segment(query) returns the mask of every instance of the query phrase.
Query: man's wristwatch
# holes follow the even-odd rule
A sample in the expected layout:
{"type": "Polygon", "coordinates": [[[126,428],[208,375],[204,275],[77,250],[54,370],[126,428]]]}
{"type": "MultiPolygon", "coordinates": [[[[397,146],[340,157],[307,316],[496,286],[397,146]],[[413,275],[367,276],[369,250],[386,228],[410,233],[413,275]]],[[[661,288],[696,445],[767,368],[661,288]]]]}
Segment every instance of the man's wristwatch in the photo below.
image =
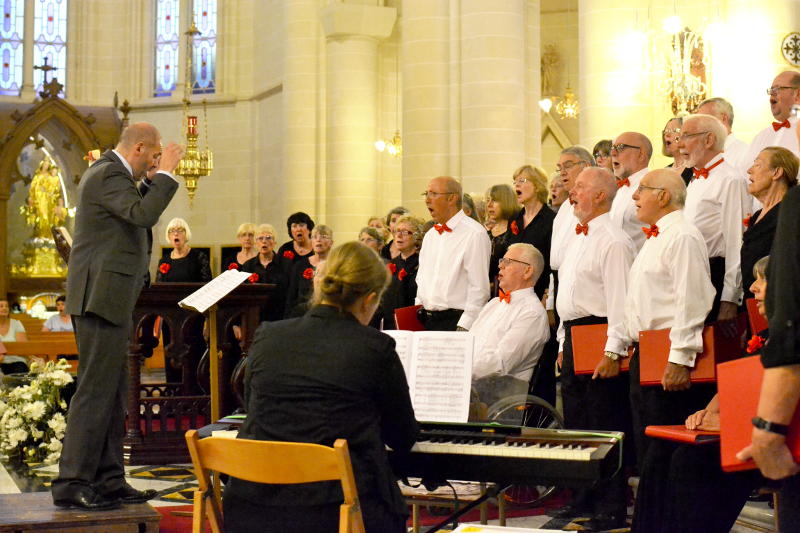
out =
{"type": "Polygon", "coordinates": [[[758,416],[752,417],[752,422],[753,426],[761,430],[777,434],[784,436],[787,436],[789,431],[789,426],[768,421],[758,416]]]}
{"type": "Polygon", "coordinates": [[[610,351],[604,351],[604,355],[613,361],[618,362],[621,356],[617,353],[610,351]]]}

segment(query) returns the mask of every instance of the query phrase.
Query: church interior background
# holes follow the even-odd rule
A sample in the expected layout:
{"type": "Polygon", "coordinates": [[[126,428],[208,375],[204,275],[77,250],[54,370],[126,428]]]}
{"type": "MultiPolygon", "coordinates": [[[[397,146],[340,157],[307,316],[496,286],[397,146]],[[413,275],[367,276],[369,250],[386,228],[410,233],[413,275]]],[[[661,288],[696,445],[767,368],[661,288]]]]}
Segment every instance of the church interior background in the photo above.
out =
{"type": "Polygon", "coordinates": [[[73,202],[88,150],[112,148],[126,121],[150,121],[160,129],[164,142],[185,139],[183,100],[189,95],[189,114],[198,117],[199,148],[213,150],[213,172],[201,178],[193,201],[182,187],[153,233],[158,238],[171,217],[183,217],[193,229],[193,245],[211,247],[217,272],[220,246],[236,244],[235,231],[241,222],[272,223],[282,235],[286,217],[299,209],[333,228],[338,242],[353,239],[370,216],[383,214],[398,204],[425,215],[421,194],[431,176],[450,175],[460,178],[466,191],[482,196],[488,186],[507,181],[522,164],[540,165],[551,174],[561,148],[575,143],[590,147],[627,129],[647,133],[657,150],[652,166],[667,165],[658,148],[661,129],[674,110],[675,83],[700,83],[704,96],[725,96],[736,108],[735,134],[746,141],[770,119],[764,87],[799,54],[797,41],[784,42],[800,18],[800,1],[576,0],[432,0],[152,0],[132,2],[109,0],[11,0],[4,2],[0,38],[0,250],[0,292],[22,297],[60,288],[65,272],[53,254],[41,221],[59,222],[69,228],[75,208],[73,202]],[[403,150],[397,157],[375,149],[374,141],[396,137],[403,150]],[[198,31],[190,40],[185,34],[193,22],[198,31]],[[193,59],[188,79],[186,57],[193,59]]]}

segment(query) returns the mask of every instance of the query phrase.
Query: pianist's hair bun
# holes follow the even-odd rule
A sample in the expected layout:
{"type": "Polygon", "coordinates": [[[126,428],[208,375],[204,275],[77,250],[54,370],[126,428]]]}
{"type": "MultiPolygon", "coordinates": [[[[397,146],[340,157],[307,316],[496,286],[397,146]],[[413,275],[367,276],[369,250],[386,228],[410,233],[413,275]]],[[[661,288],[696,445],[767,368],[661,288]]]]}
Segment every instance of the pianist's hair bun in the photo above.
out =
{"type": "Polygon", "coordinates": [[[343,310],[347,309],[361,297],[374,292],[379,296],[389,281],[389,273],[383,262],[374,250],[358,242],[349,242],[332,249],[322,267],[322,271],[315,288],[313,301],[315,305],[322,303],[331,304],[343,310]]]}

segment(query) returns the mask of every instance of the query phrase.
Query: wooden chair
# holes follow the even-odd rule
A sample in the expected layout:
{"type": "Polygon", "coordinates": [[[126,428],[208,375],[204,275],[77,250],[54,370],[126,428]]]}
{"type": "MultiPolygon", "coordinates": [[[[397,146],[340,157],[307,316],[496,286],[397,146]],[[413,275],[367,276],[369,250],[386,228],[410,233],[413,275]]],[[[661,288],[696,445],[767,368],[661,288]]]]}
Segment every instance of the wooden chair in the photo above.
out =
{"type": "Polygon", "coordinates": [[[332,448],[316,444],[264,441],[218,437],[199,438],[196,430],[189,430],[186,434],[186,440],[199,486],[194,494],[193,533],[204,532],[203,522],[207,515],[213,533],[223,532],[221,495],[218,484],[212,483],[210,472],[214,471],[252,482],[280,484],[289,484],[336,480],[341,480],[344,501],[340,508],[339,533],[365,533],[353,472],[346,440],[337,438],[332,448]]]}

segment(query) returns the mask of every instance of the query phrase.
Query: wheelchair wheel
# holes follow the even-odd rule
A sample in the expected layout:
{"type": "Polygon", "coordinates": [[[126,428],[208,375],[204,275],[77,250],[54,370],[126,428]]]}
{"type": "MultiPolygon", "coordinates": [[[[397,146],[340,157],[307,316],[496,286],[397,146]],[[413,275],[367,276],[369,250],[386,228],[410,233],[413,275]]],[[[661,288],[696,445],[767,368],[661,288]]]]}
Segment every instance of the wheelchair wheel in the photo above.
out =
{"type": "MultiPolygon", "coordinates": [[[[489,408],[489,420],[503,424],[552,429],[564,429],[563,417],[547,402],[538,397],[530,395],[516,395],[498,401],[489,408]]],[[[535,507],[551,495],[556,488],[551,486],[514,485],[506,490],[502,496],[508,504],[520,507],[535,507]]]]}

